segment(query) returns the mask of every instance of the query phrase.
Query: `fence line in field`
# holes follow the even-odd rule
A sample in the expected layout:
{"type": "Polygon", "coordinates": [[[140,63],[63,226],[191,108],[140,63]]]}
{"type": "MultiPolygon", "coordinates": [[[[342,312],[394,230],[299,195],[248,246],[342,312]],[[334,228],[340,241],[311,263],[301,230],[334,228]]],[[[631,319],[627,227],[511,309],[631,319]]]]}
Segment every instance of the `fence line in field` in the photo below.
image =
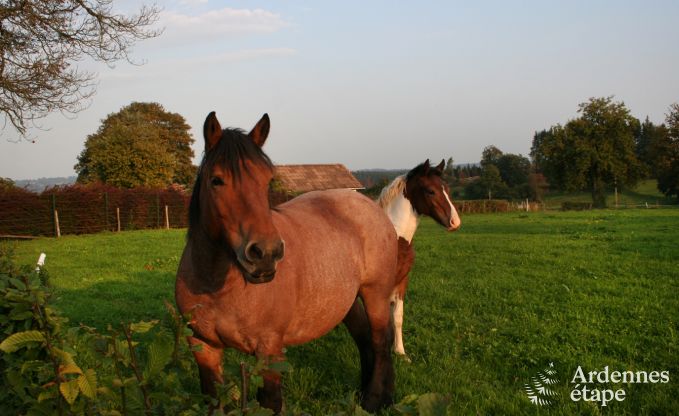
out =
{"type": "Polygon", "coordinates": [[[187,215],[189,196],[181,189],[119,189],[100,185],[87,187],[79,186],[71,186],[54,188],[39,194],[28,192],[22,189],[0,191],[0,235],[23,236],[58,236],[62,234],[78,234],[137,229],[162,228],[182,228],[187,226],[187,215]]]}
{"type": "MultiPolygon", "coordinates": [[[[17,238],[37,236],[59,236],[63,234],[78,234],[139,229],[157,229],[184,228],[188,226],[188,208],[190,195],[182,189],[173,188],[163,189],[119,189],[102,185],[86,186],[74,185],[53,188],[38,194],[32,193],[22,189],[0,190],[0,236],[17,238]]],[[[591,209],[591,203],[564,203],[557,206],[526,200],[515,202],[503,200],[458,200],[453,203],[461,214],[580,209],[591,209]]],[[[677,208],[677,205],[645,204],[622,204],[615,208],[677,208]]],[[[272,192],[270,196],[271,207],[291,199],[272,192]]]]}

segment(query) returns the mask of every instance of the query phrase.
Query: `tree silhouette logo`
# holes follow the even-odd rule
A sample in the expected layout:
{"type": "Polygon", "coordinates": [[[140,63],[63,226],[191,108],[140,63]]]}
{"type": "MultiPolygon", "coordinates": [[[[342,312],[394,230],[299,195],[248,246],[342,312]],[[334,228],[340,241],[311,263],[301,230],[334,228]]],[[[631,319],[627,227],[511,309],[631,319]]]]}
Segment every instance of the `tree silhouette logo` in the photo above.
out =
{"type": "Polygon", "coordinates": [[[558,396],[558,393],[549,387],[559,383],[559,381],[556,377],[557,373],[552,362],[550,362],[549,365],[535,376],[531,377],[531,382],[524,385],[524,388],[528,398],[532,403],[538,406],[548,406],[553,404],[558,396]]]}

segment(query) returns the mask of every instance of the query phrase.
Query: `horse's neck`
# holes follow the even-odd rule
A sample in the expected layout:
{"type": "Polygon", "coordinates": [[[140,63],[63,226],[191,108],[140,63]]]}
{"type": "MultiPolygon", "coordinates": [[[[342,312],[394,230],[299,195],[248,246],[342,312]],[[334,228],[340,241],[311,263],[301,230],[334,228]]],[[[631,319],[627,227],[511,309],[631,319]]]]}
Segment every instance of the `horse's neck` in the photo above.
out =
{"type": "Polygon", "coordinates": [[[403,238],[410,243],[415,233],[419,223],[419,217],[417,213],[414,209],[410,201],[400,192],[384,209],[394,226],[398,236],[403,238]]]}
{"type": "Polygon", "coordinates": [[[191,255],[191,261],[195,276],[203,284],[212,287],[221,287],[226,277],[230,270],[237,267],[235,258],[227,247],[223,247],[211,241],[204,232],[200,231],[190,235],[191,255]]]}

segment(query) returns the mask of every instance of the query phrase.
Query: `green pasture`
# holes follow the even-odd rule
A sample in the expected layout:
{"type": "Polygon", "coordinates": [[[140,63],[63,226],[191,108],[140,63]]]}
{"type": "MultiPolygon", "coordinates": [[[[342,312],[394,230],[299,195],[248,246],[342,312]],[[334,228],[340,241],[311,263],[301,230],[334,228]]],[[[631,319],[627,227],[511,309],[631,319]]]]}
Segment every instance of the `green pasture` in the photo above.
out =
{"type": "MultiPolygon", "coordinates": [[[[657,181],[654,179],[640,181],[634,188],[629,189],[622,187],[618,190],[618,207],[633,207],[649,205],[650,206],[676,204],[676,202],[662,194],[657,188],[657,181]]],[[[587,192],[568,192],[550,191],[544,197],[544,202],[547,207],[561,207],[562,202],[579,202],[592,203],[591,193],[587,192]]],[[[614,191],[610,190],[606,194],[606,202],[608,206],[612,208],[616,206],[615,195],[614,191]]]]}
{"type": "MultiPolygon", "coordinates": [[[[405,305],[405,346],[413,362],[395,359],[397,402],[409,394],[442,393],[449,398],[449,414],[479,415],[538,414],[678,414],[679,406],[679,209],[625,209],[578,212],[517,213],[464,216],[462,230],[449,234],[430,220],[423,220],[415,238],[417,256],[405,305]],[[670,382],[654,384],[596,384],[592,388],[625,390],[625,400],[602,406],[591,402],[572,402],[569,395],[573,387],[570,382],[578,365],[586,371],[602,371],[606,365],[612,371],[669,371],[670,382]],[[560,395],[543,407],[530,403],[523,386],[551,363],[560,382],[552,386],[560,395]]],[[[155,230],[39,239],[17,243],[16,254],[21,263],[34,263],[41,251],[47,253],[47,266],[58,295],[56,303],[75,326],[79,321],[93,326],[161,317],[164,312],[163,299],[173,300],[174,274],[184,242],[184,230],[155,230]]],[[[288,409],[306,409],[311,415],[333,413],[358,385],[358,355],[346,330],[341,326],[320,340],[287,350],[293,372],[285,377],[285,398],[288,409]]],[[[240,354],[229,352],[226,360],[242,360],[240,354]]]]}

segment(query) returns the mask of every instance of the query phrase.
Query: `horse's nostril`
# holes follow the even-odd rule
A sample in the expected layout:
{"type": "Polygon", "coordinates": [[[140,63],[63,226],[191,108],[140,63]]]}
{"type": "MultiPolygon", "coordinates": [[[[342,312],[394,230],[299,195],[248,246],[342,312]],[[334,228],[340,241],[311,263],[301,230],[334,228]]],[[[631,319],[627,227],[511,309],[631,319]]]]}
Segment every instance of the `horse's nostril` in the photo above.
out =
{"type": "Polygon", "coordinates": [[[277,261],[283,258],[285,249],[285,244],[283,240],[280,240],[280,241],[273,253],[273,259],[277,261]]]}
{"type": "Polygon", "coordinates": [[[248,260],[255,261],[261,260],[264,256],[264,252],[263,251],[257,244],[258,243],[249,243],[246,249],[246,256],[248,260]]]}

